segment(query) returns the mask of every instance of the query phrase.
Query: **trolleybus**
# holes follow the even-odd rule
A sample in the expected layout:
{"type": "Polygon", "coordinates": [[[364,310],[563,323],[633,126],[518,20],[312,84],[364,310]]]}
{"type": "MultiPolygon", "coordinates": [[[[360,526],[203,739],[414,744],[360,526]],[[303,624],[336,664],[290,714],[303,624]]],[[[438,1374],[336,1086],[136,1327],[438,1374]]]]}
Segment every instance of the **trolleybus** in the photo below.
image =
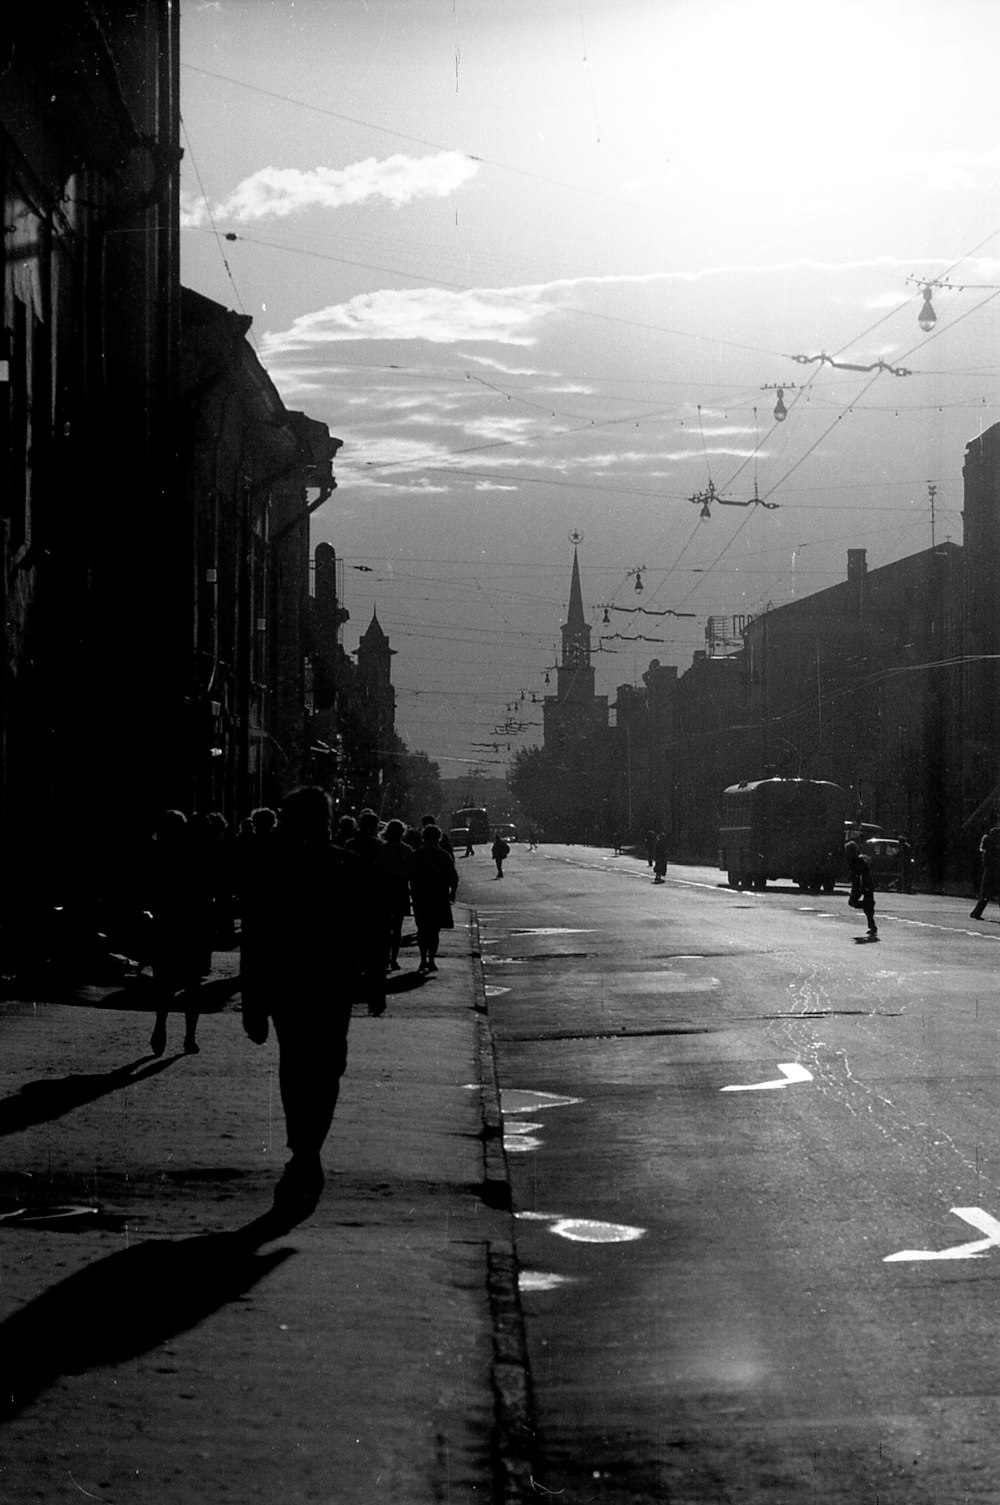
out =
{"type": "Polygon", "coordinates": [[[756,781],[745,781],[729,787],[722,793],[719,832],[719,864],[732,888],[764,888],[769,880],[790,878],[801,888],[831,892],[844,867],[844,821],[848,814],[848,794],[833,782],[794,778],[773,778],[756,781]]]}

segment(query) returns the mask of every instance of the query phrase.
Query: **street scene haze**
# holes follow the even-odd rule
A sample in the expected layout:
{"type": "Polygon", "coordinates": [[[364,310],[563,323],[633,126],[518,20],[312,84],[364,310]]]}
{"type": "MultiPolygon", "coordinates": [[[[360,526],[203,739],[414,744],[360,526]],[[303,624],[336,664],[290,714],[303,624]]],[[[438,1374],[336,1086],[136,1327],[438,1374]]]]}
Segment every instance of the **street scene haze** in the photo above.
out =
{"type": "Polygon", "coordinates": [[[1000,1258],[1000,140],[1000,8],[983,0],[62,0],[14,9],[0,25],[3,228],[0,759],[0,1497],[6,1505],[86,1499],[113,1505],[528,1505],[992,1505],[1000,1495],[1000,1380],[994,1274],[1000,1258]]]}

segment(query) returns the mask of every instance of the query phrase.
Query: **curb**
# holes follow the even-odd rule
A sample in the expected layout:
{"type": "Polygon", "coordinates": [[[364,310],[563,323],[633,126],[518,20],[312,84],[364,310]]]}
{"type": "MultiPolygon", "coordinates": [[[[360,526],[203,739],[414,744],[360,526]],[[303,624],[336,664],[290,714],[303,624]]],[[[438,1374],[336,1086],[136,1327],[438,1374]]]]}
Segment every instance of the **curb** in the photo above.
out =
{"type": "Polygon", "coordinates": [[[508,1163],[503,1141],[503,1119],[494,1040],[488,1012],[477,909],[469,909],[481,1103],[484,1176],[481,1193],[487,1205],[509,1215],[509,1238],[487,1244],[487,1287],[493,1332],[492,1382],[494,1397],[494,1417],[492,1446],[495,1505],[520,1505],[537,1498],[538,1468],[533,1467],[536,1447],[536,1431],[526,1336],[518,1282],[519,1267],[514,1236],[513,1209],[508,1163]]]}

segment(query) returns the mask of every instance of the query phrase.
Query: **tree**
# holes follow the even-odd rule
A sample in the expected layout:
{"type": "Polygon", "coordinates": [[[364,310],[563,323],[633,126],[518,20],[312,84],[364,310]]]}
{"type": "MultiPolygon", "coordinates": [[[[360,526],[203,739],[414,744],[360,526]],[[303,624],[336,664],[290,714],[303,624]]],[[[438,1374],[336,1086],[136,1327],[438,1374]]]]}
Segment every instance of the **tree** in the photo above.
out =
{"type": "Polygon", "coordinates": [[[532,747],[516,753],[508,778],[508,784],[530,821],[543,829],[548,836],[574,841],[598,841],[604,836],[609,817],[605,807],[608,789],[607,738],[596,736],[576,740],[556,749],[532,747]]]}
{"type": "Polygon", "coordinates": [[[439,765],[422,750],[405,754],[400,760],[400,771],[406,790],[403,806],[404,814],[415,825],[423,813],[437,813],[441,810],[443,795],[439,765]]]}

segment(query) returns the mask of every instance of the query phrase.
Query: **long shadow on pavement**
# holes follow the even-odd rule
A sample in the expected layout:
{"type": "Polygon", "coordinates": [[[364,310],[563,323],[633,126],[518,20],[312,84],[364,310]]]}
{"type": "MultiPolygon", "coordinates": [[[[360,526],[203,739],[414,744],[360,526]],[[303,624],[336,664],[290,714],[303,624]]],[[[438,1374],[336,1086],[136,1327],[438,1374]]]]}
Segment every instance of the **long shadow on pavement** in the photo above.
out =
{"type": "Polygon", "coordinates": [[[413,972],[400,972],[391,976],[386,983],[386,996],[409,992],[424,987],[428,981],[426,975],[413,972]]]}
{"type": "Polygon", "coordinates": [[[240,1229],[174,1241],[150,1240],[116,1253],[80,1271],[45,1292],[0,1325],[0,1421],[17,1415],[62,1375],[82,1374],[98,1366],[119,1364],[147,1352],[181,1332],[189,1330],[228,1303],[245,1294],[296,1251],[286,1248],[258,1254],[259,1246],[288,1229],[267,1214],[240,1229]]]}
{"type": "Polygon", "coordinates": [[[154,1061],[147,1055],[138,1060],[105,1073],[81,1073],[53,1079],[41,1079],[23,1084],[16,1094],[0,1101],[0,1137],[22,1131],[34,1125],[61,1117],[75,1108],[150,1077],[168,1068],[184,1056],[176,1056],[154,1061]]]}
{"type": "MultiPolygon", "coordinates": [[[[162,997],[153,978],[145,974],[112,991],[97,988],[56,1000],[65,1004],[117,1010],[148,1012],[157,1010],[162,1005],[162,997]]],[[[180,1013],[189,1010],[204,1014],[219,1013],[241,988],[241,977],[237,974],[230,977],[214,978],[189,989],[177,993],[170,1002],[169,1012],[180,1013]]]]}

